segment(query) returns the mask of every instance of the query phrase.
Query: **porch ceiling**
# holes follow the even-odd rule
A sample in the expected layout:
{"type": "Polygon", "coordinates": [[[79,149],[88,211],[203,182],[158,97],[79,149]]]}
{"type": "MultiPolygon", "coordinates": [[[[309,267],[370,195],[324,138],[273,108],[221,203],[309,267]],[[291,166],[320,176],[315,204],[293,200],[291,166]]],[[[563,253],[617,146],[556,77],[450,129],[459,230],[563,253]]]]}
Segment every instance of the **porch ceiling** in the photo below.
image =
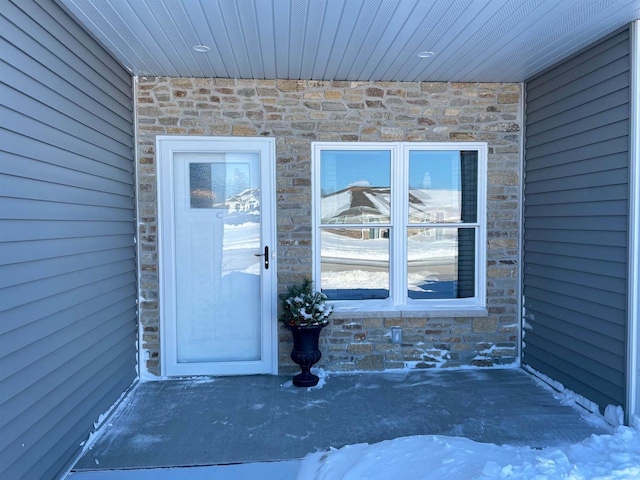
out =
{"type": "Polygon", "coordinates": [[[640,17],[640,0],[236,0],[55,0],[72,14],[135,75],[273,79],[272,78],[364,81],[428,81],[495,82],[522,81],[620,27],[640,17]],[[206,44],[211,50],[206,53],[194,52],[192,45],[206,44]],[[428,59],[418,58],[417,52],[432,51],[436,54],[428,59]]]}

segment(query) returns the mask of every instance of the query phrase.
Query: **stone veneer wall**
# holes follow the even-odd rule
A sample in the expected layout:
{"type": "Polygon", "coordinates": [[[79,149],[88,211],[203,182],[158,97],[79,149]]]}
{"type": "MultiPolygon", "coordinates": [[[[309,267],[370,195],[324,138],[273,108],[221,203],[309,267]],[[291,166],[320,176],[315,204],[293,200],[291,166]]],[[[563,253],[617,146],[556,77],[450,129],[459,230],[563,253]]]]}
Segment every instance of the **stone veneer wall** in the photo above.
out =
{"type": "MultiPolygon", "coordinates": [[[[139,206],[139,237],[141,268],[141,321],[143,330],[142,347],[148,352],[146,366],[150,373],[159,374],[160,342],[159,337],[156,168],[154,147],[157,134],[236,136],[268,136],[276,138],[277,188],[278,282],[281,290],[311,273],[311,224],[310,141],[482,141],[488,143],[487,262],[487,292],[488,316],[475,318],[434,316],[427,314],[335,314],[331,326],[324,329],[321,339],[323,356],[319,366],[331,371],[376,370],[410,367],[419,368],[465,365],[487,366],[515,362],[517,353],[518,229],[520,194],[521,89],[519,84],[469,83],[431,83],[213,79],[191,78],[142,78],[137,83],[139,206]],[[405,343],[397,345],[390,342],[391,326],[403,326],[405,343]]],[[[279,332],[279,366],[282,373],[295,369],[288,356],[290,351],[290,333],[281,328],[279,332]]]]}

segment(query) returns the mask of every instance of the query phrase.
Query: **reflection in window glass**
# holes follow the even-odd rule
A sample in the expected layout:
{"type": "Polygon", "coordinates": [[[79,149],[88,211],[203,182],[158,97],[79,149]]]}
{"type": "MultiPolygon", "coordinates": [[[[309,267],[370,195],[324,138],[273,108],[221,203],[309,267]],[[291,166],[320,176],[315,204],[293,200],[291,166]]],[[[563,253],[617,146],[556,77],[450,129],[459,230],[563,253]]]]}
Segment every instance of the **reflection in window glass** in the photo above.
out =
{"type": "Polygon", "coordinates": [[[390,220],[390,169],[391,155],[389,151],[357,151],[344,150],[340,151],[323,151],[321,155],[321,206],[321,224],[359,224],[378,223],[387,224],[390,220]]]}
{"type": "Polygon", "coordinates": [[[409,223],[473,223],[477,221],[477,199],[478,155],[476,151],[423,151],[411,150],[409,158],[409,223]]]}
{"type": "Polygon", "coordinates": [[[257,203],[257,194],[250,189],[250,163],[232,162],[209,162],[205,163],[189,163],[190,195],[190,208],[225,208],[230,209],[233,205],[236,209],[240,203],[253,201],[249,198],[240,198],[253,196],[257,203]]]}
{"type": "Polygon", "coordinates": [[[412,299],[432,299],[469,298],[475,295],[474,287],[475,281],[475,228],[409,228],[408,233],[408,297],[412,299]]]}
{"type": "Polygon", "coordinates": [[[332,300],[347,300],[384,299],[389,297],[389,228],[361,228],[333,229],[325,228],[320,231],[321,253],[321,279],[322,291],[332,300]]]}

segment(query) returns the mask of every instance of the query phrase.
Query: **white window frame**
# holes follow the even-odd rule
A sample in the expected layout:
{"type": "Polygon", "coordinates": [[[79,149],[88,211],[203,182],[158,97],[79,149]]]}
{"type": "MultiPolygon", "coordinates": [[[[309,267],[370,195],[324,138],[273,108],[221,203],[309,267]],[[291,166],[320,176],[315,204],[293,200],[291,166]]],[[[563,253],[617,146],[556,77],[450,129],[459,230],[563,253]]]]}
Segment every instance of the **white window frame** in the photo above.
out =
{"type": "MultiPolygon", "coordinates": [[[[320,207],[320,166],[321,152],[333,150],[376,151],[385,150],[391,153],[391,218],[390,253],[390,291],[389,298],[382,300],[332,300],[337,311],[430,311],[464,315],[469,314],[486,315],[486,215],[487,193],[487,164],[488,148],[485,142],[347,142],[312,142],[312,234],[313,256],[313,280],[318,289],[322,289],[320,266],[321,262],[320,241],[321,214],[320,207]],[[477,223],[460,223],[461,227],[475,227],[476,234],[475,296],[468,298],[444,299],[409,299],[407,293],[407,247],[406,230],[408,223],[408,202],[405,194],[408,190],[409,151],[441,151],[443,150],[453,151],[472,150],[478,152],[478,176],[477,223]]],[[[443,227],[443,224],[433,223],[421,227],[443,227]]]]}

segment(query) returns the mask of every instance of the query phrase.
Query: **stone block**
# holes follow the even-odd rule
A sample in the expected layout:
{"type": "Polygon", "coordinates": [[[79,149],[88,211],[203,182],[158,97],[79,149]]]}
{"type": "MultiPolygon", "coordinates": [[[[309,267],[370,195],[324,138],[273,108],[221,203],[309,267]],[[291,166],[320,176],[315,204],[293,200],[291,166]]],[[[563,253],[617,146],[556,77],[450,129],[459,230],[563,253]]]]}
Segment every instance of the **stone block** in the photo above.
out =
{"type": "Polygon", "coordinates": [[[421,91],[427,93],[442,93],[446,92],[449,88],[449,84],[445,82],[422,82],[420,86],[421,86],[421,91]]]}
{"type": "Polygon", "coordinates": [[[232,134],[235,136],[253,136],[257,135],[257,132],[255,128],[248,126],[238,125],[234,125],[232,129],[232,134]]]}
{"type": "Polygon", "coordinates": [[[384,322],[383,318],[365,318],[361,320],[362,324],[365,329],[371,329],[382,328],[384,324],[382,323],[384,322]]]}
{"type": "Polygon", "coordinates": [[[500,93],[502,94],[498,94],[498,104],[510,104],[519,103],[520,101],[520,95],[517,93],[500,93]]]}
{"type": "Polygon", "coordinates": [[[321,107],[323,111],[346,111],[347,107],[342,103],[336,102],[321,102],[321,107]]]}
{"type": "Polygon", "coordinates": [[[375,354],[373,355],[367,355],[361,358],[356,359],[356,366],[357,370],[368,371],[381,371],[385,369],[384,356],[375,354]]]}
{"type": "Polygon", "coordinates": [[[283,92],[297,92],[304,91],[306,87],[306,82],[303,80],[277,80],[276,85],[277,89],[283,92]]]}
{"type": "Polygon", "coordinates": [[[494,317],[485,317],[483,318],[473,318],[473,324],[472,331],[475,333],[495,333],[497,330],[497,319],[494,317]]]}
{"type": "Polygon", "coordinates": [[[404,139],[404,133],[401,128],[383,127],[380,129],[381,135],[381,140],[386,141],[398,141],[404,139]]]}
{"type": "Polygon", "coordinates": [[[467,132],[453,132],[449,134],[449,138],[453,141],[475,141],[476,139],[476,135],[475,133],[467,132]]]}
{"type": "Polygon", "coordinates": [[[347,353],[354,355],[361,355],[371,353],[373,352],[373,345],[370,343],[352,343],[347,346],[347,353]]]}

